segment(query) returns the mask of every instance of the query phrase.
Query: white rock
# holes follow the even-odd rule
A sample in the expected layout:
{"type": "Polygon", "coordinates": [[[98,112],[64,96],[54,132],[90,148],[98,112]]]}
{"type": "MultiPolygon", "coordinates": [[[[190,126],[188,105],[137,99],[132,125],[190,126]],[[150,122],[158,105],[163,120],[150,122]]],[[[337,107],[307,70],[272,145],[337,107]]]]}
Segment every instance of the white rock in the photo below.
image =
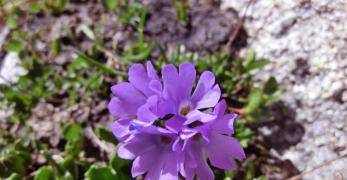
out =
{"type": "Polygon", "coordinates": [[[18,81],[19,76],[25,75],[27,72],[27,70],[22,67],[21,66],[21,62],[19,58],[17,53],[16,53],[11,52],[7,54],[3,60],[0,70],[0,84],[3,84],[14,83],[18,81]]]}

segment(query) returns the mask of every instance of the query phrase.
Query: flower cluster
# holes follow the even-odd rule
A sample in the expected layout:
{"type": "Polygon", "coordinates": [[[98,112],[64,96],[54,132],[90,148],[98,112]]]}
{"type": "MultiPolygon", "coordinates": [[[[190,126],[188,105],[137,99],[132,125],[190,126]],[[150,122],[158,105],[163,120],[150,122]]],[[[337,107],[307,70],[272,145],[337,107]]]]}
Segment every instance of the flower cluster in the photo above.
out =
{"type": "Polygon", "coordinates": [[[117,139],[123,142],[118,150],[118,154],[121,158],[133,160],[132,173],[133,177],[145,175],[145,179],[158,180],[156,179],[176,180],[182,177],[189,179],[214,179],[214,175],[207,162],[206,154],[211,165],[218,168],[231,170],[235,169],[234,159],[245,159],[245,153],[237,140],[231,136],[233,132],[233,123],[237,114],[225,114],[227,106],[224,100],[220,101],[221,93],[219,86],[215,82],[215,78],[212,72],[206,71],[202,73],[195,87],[196,71],[192,63],[183,63],[179,65],[178,71],[173,64],[166,65],[161,69],[161,79],[151,63],[147,62],[146,67],[140,64],[133,65],[129,70],[129,82],[120,83],[111,87],[112,92],[114,96],[109,103],[108,107],[111,114],[118,118],[112,125],[112,130],[117,139]]]}

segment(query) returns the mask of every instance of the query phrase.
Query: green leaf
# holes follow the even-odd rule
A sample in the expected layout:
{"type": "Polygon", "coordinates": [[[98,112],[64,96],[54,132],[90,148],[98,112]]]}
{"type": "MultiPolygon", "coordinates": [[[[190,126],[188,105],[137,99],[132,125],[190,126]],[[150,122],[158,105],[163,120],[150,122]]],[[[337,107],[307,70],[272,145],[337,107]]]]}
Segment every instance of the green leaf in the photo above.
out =
{"type": "Polygon", "coordinates": [[[256,55],[254,51],[252,50],[250,50],[247,55],[246,60],[244,63],[245,68],[246,67],[250,66],[250,64],[251,64],[255,61],[256,57],[256,55]]]}
{"type": "Polygon", "coordinates": [[[93,164],[85,174],[85,178],[88,180],[101,180],[99,179],[106,180],[113,180],[117,179],[115,173],[112,169],[113,168],[102,166],[94,165],[93,164]]]}
{"type": "Polygon", "coordinates": [[[278,85],[276,79],[274,77],[270,77],[268,81],[266,83],[263,89],[264,93],[268,95],[272,94],[276,92],[278,88],[278,85]]]}
{"type": "Polygon", "coordinates": [[[115,11],[117,7],[117,0],[102,0],[103,5],[105,6],[107,10],[111,11],[115,11]]]}
{"type": "Polygon", "coordinates": [[[116,153],[114,153],[112,158],[110,162],[110,166],[117,172],[117,179],[122,180],[130,180],[129,176],[124,172],[124,169],[130,169],[130,161],[122,159],[119,158],[116,153]]]}
{"type": "Polygon", "coordinates": [[[246,67],[245,68],[247,72],[254,70],[254,69],[258,69],[262,68],[267,65],[271,63],[272,62],[266,59],[259,59],[261,60],[254,61],[254,62],[250,64],[246,67]]]}
{"type": "Polygon", "coordinates": [[[186,25],[188,21],[188,17],[186,11],[186,6],[184,2],[176,1],[175,5],[176,5],[177,18],[182,25],[186,25]]]}
{"type": "Polygon", "coordinates": [[[16,173],[12,173],[10,176],[5,179],[6,180],[20,180],[23,178],[19,177],[21,176],[16,173]]]}
{"type": "Polygon", "coordinates": [[[235,135],[236,137],[239,141],[242,146],[242,147],[247,148],[248,146],[249,141],[254,137],[254,133],[251,129],[247,127],[243,124],[236,123],[235,131],[235,135]]]}
{"type": "Polygon", "coordinates": [[[95,34],[92,29],[88,26],[83,24],[82,26],[81,24],[81,29],[82,31],[89,39],[94,40],[95,40],[96,37],[95,34]]]}
{"type": "Polygon", "coordinates": [[[248,104],[245,110],[246,115],[247,114],[251,114],[257,111],[260,106],[262,105],[263,101],[263,91],[261,89],[255,88],[252,92],[249,98],[248,104]]]}
{"type": "Polygon", "coordinates": [[[14,29],[18,27],[18,18],[14,15],[10,15],[7,20],[7,25],[12,29],[14,29]]]}
{"type": "Polygon", "coordinates": [[[146,60],[150,55],[155,46],[152,44],[148,45],[139,47],[136,47],[138,46],[131,48],[125,52],[123,56],[124,60],[128,61],[137,62],[138,62],[142,60],[146,60]]]}
{"type": "Polygon", "coordinates": [[[82,129],[80,125],[76,123],[71,123],[73,124],[69,124],[66,126],[65,127],[63,131],[64,138],[69,141],[77,141],[81,139],[82,135],[82,129]]]}
{"type": "Polygon", "coordinates": [[[259,110],[247,116],[246,117],[247,122],[252,123],[256,123],[267,122],[273,120],[273,117],[269,111],[265,109],[261,108],[259,110]]]}
{"type": "Polygon", "coordinates": [[[54,173],[52,169],[48,167],[44,166],[45,167],[41,167],[36,173],[34,180],[54,180],[54,173]]]}
{"type": "Polygon", "coordinates": [[[127,77],[127,74],[123,72],[114,70],[97,61],[98,60],[95,60],[85,55],[81,52],[77,52],[79,56],[79,58],[80,58],[89,64],[92,65],[96,66],[98,68],[104,72],[110,74],[114,76],[118,76],[127,77]]]}
{"type": "Polygon", "coordinates": [[[77,141],[68,141],[65,146],[65,151],[70,155],[74,157],[77,157],[80,153],[83,147],[83,141],[79,140],[77,141]]]}
{"type": "Polygon", "coordinates": [[[265,105],[270,104],[274,102],[280,98],[280,97],[283,93],[283,92],[279,90],[269,96],[265,96],[265,104],[267,104],[265,105]]]}
{"type": "Polygon", "coordinates": [[[25,48],[22,42],[21,42],[17,40],[13,40],[9,41],[7,44],[6,43],[4,47],[6,51],[13,52],[20,52],[24,50],[25,48]]]}
{"type": "Polygon", "coordinates": [[[253,180],[255,177],[255,166],[253,162],[254,161],[247,161],[246,171],[246,175],[245,179],[248,180],[253,180]]]}
{"type": "Polygon", "coordinates": [[[52,41],[51,44],[51,54],[54,58],[55,57],[59,54],[61,48],[59,39],[56,39],[52,41]]]}
{"type": "Polygon", "coordinates": [[[96,134],[98,137],[100,139],[113,144],[116,145],[118,144],[118,141],[117,141],[112,133],[106,129],[102,127],[97,127],[96,130],[96,134]]]}
{"type": "Polygon", "coordinates": [[[43,5],[37,2],[31,2],[28,7],[28,11],[31,13],[36,14],[40,12],[42,9],[43,11],[43,5]]]}

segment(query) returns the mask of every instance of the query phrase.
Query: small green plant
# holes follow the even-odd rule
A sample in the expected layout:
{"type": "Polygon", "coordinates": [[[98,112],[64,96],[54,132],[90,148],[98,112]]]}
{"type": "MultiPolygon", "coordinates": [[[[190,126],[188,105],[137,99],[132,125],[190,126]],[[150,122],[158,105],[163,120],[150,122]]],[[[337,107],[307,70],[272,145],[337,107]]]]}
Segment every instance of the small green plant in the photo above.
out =
{"type": "Polygon", "coordinates": [[[183,0],[176,0],[175,3],[176,10],[177,16],[178,21],[183,25],[187,25],[189,18],[188,20],[187,10],[185,9],[187,9],[186,5],[187,7],[187,2],[183,0]]]}
{"type": "Polygon", "coordinates": [[[45,8],[49,11],[47,12],[54,13],[59,13],[63,12],[66,8],[69,2],[68,0],[44,0],[44,2],[45,8]]]}

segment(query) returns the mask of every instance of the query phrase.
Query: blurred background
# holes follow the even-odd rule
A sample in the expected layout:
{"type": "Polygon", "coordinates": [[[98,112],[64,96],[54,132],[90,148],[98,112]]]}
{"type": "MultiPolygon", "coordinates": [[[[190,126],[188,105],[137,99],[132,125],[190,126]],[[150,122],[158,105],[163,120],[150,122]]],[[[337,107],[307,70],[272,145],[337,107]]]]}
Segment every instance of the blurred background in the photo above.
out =
{"type": "Polygon", "coordinates": [[[347,2],[340,0],[303,0],[281,1],[253,0],[246,1],[228,0],[142,0],[0,0],[0,179],[116,179],[125,180],[130,179],[131,161],[120,159],[115,153],[118,143],[110,131],[110,125],[115,119],[108,113],[107,104],[111,96],[110,86],[119,82],[127,81],[127,69],[133,64],[151,60],[157,69],[166,64],[177,64],[187,61],[194,63],[199,73],[206,69],[214,72],[229,106],[229,111],[241,114],[235,125],[235,136],[239,139],[247,154],[247,160],[238,163],[238,171],[225,171],[214,169],[216,179],[293,179],[347,179],[347,2]]]}

